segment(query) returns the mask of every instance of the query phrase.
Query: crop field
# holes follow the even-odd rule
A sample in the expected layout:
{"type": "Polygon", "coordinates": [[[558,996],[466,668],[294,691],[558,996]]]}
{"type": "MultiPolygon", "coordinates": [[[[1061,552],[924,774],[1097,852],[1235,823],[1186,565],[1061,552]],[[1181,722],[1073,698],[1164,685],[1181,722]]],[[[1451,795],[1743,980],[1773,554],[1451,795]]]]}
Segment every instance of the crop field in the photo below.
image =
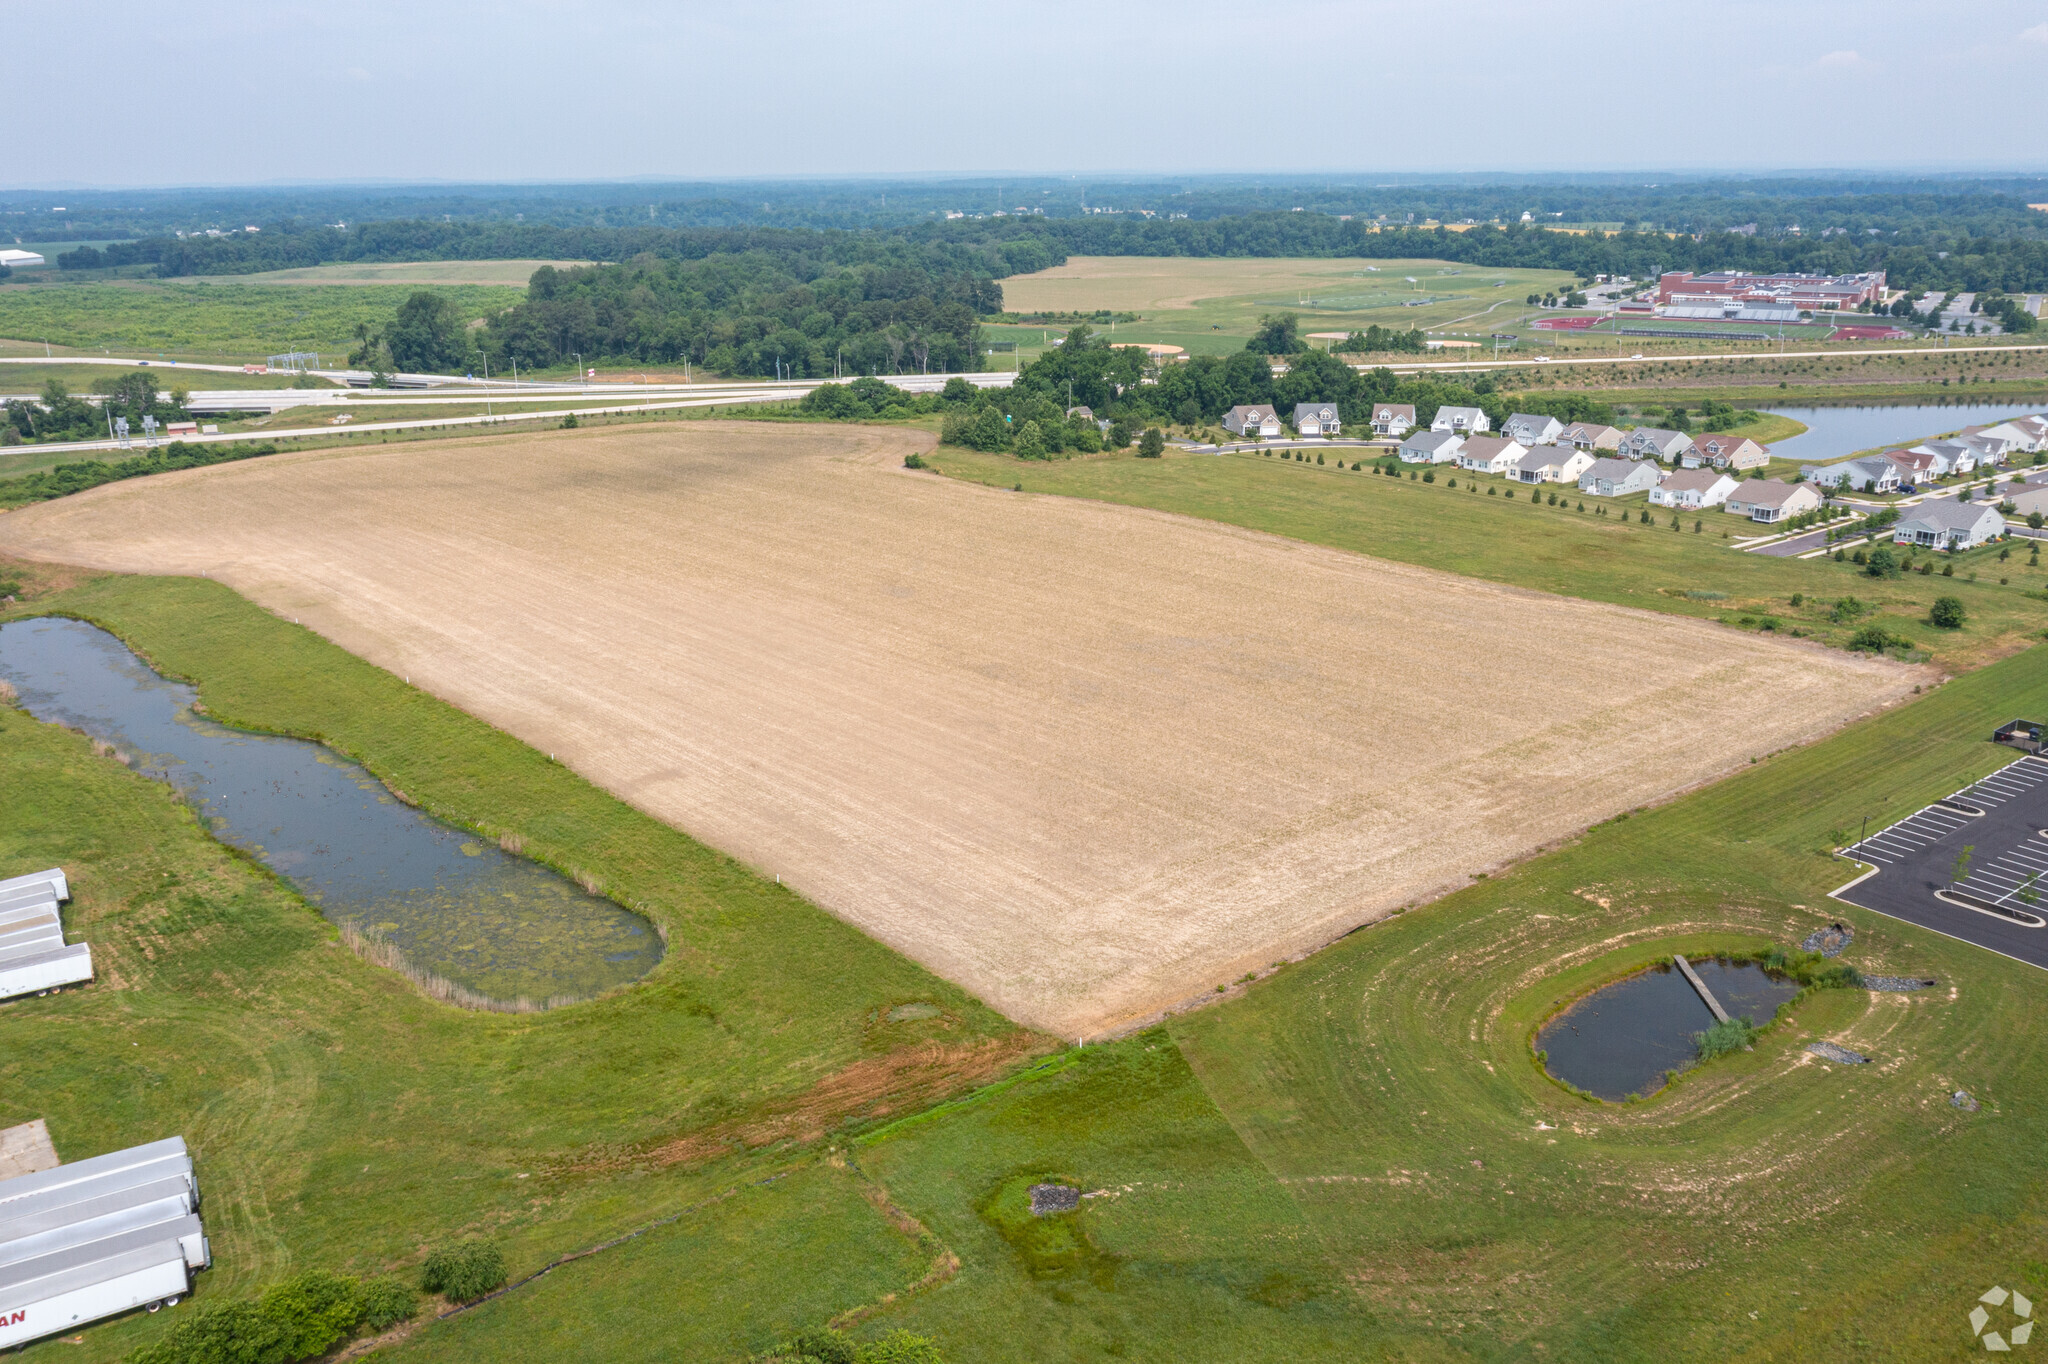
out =
{"type": "Polygon", "coordinates": [[[697,422],[673,427],[488,438],[281,456],[111,487],[0,517],[0,543],[16,554],[102,568],[210,575],[561,760],[638,807],[763,869],[1016,1019],[1070,1038],[1127,1025],[1623,811],[1818,734],[1899,697],[1928,674],[1896,664],[1609,605],[1535,594],[1206,523],[1071,498],[1020,497],[897,468],[931,438],[917,431],[697,422]],[[1547,703],[1503,717],[1493,697],[1538,678],[1547,703]]]}
{"type": "MultiPolygon", "coordinates": [[[[38,285],[0,285],[0,336],[85,351],[225,362],[257,361],[292,348],[317,351],[337,362],[345,357],[356,322],[386,323],[415,286],[388,284],[346,288],[177,281],[127,281],[38,285]]],[[[431,287],[450,296],[467,317],[476,318],[518,302],[524,289],[501,285],[457,284],[431,287]]]]}
{"type": "Polygon", "coordinates": [[[278,285],[464,284],[510,286],[524,289],[533,273],[545,265],[567,270],[593,263],[584,261],[516,259],[406,262],[394,263],[365,262],[345,263],[227,276],[197,276],[193,281],[217,284],[278,285]]]}
{"type": "MultiPolygon", "coordinates": [[[[1090,312],[1103,309],[1141,313],[1142,322],[1117,326],[1117,338],[1182,345],[1197,354],[1240,350],[1264,314],[1291,310],[1301,317],[1304,331],[1361,331],[1371,324],[1399,328],[1485,330],[1490,316],[1520,312],[1529,293],[1551,291],[1573,280],[1566,271],[1495,269],[1447,262],[1416,260],[1073,257],[1059,267],[1003,280],[1005,307],[1014,312],[1090,312]]],[[[1033,337],[1042,329],[1018,328],[1033,337]]]]}

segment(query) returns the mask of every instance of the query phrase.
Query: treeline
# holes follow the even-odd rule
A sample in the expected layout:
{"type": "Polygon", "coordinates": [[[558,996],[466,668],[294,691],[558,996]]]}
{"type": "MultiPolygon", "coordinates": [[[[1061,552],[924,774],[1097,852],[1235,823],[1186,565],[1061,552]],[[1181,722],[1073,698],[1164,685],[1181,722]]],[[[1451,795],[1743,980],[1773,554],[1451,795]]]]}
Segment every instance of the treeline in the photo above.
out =
{"type": "Polygon", "coordinates": [[[0,480],[0,507],[11,508],[66,496],[116,481],[273,454],[278,450],[275,444],[228,443],[197,445],[175,442],[158,450],[121,459],[83,461],[58,465],[52,470],[0,480]]]}
{"type": "Polygon", "coordinates": [[[71,393],[62,380],[47,380],[39,399],[11,399],[0,410],[0,446],[39,442],[87,440],[110,436],[114,418],[127,418],[133,435],[141,437],[143,417],[154,417],[160,424],[188,418],[183,390],[162,394],[153,375],[133,373],[95,382],[94,392],[104,396],[98,405],[71,393]]]}

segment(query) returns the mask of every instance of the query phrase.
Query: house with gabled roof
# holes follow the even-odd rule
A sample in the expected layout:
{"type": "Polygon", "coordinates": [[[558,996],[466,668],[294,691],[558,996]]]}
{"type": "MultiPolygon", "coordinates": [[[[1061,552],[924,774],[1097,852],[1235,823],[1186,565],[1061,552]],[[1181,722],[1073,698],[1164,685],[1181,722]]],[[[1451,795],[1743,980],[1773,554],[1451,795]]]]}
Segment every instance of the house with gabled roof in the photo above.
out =
{"type": "Polygon", "coordinates": [[[1406,435],[1416,424],[1416,415],[1414,405],[1381,403],[1373,406],[1370,424],[1374,435],[1398,439],[1406,435]]]}
{"type": "Polygon", "coordinates": [[[1564,427],[1557,437],[1558,444],[1568,444],[1576,448],[1589,451],[1614,450],[1619,449],[1622,433],[1615,427],[1589,422],[1577,422],[1564,427]]]}
{"type": "Polygon", "coordinates": [[[1256,435],[1263,438],[1273,438],[1282,434],[1282,427],[1276,410],[1270,405],[1241,405],[1232,407],[1224,417],[1222,424],[1227,431],[1240,436],[1256,435]]]}
{"type": "Polygon", "coordinates": [[[1602,458],[1594,460],[1578,477],[1580,492],[1600,497],[1623,496],[1638,492],[1649,492],[1658,487],[1663,475],[1658,465],[1651,461],[1639,461],[1616,458],[1602,458]]]}
{"type": "Polygon", "coordinates": [[[1621,455],[1638,459],[1649,458],[1676,465],[1692,447],[1692,439],[1684,433],[1667,429],[1643,427],[1630,431],[1623,436],[1618,447],[1621,455]]]}
{"type": "Polygon", "coordinates": [[[2006,523],[2002,514],[1992,504],[1943,500],[1923,503],[1907,511],[1894,526],[1894,540],[1897,544],[1951,551],[1970,549],[1993,540],[2006,533],[2006,523]]]}
{"type": "Polygon", "coordinates": [[[1595,461],[1591,453],[1552,443],[1530,446],[1508,476],[1523,483],[1575,483],[1582,472],[1595,461]]]}
{"type": "Polygon", "coordinates": [[[1500,432],[1525,446],[1555,443],[1564,426],[1556,417],[1544,414],[1513,413],[1504,422],[1500,432]]]}
{"type": "Polygon", "coordinates": [[[1509,474],[1528,449],[1506,436],[1478,435],[1465,440],[1458,456],[1459,467],[1476,472],[1495,474],[1509,474]]]}
{"type": "Polygon", "coordinates": [[[1897,491],[1900,485],[1900,466],[1882,455],[1870,455],[1821,466],[1803,466],[1801,472],[1801,478],[1827,488],[1842,488],[1848,491],[1883,494],[1897,491]]]}
{"type": "Polygon", "coordinates": [[[1725,507],[1729,513],[1748,517],[1757,522],[1773,523],[1819,509],[1824,501],[1811,482],[1787,483],[1777,480],[1752,479],[1740,483],[1735,491],[1728,496],[1725,507]]]}
{"type": "Polygon", "coordinates": [[[1768,448],[1747,437],[1717,433],[1707,433],[1693,438],[1694,452],[1681,457],[1681,464],[1687,468],[1711,467],[1721,469],[1745,470],[1766,465],[1771,457],[1768,448]]]}
{"type": "Polygon", "coordinates": [[[1440,432],[1449,431],[1462,435],[1484,433],[1490,430],[1490,420],[1484,410],[1478,407],[1445,405],[1438,408],[1431,425],[1431,430],[1440,432]]]}
{"type": "Polygon", "coordinates": [[[1946,457],[1927,450],[1895,450],[1885,452],[1881,455],[1900,469],[1900,487],[1930,482],[1945,476],[1950,468],[1946,457]]]}
{"type": "Polygon", "coordinates": [[[1434,464],[1453,462],[1457,457],[1465,440],[1454,431],[1431,431],[1413,433],[1403,441],[1399,449],[1399,458],[1405,462],[1434,464]]]}
{"type": "Polygon", "coordinates": [[[1656,505],[1682,509],[1700,509],[1723,504],[1743,485],[1737,480],[1721,470],[1697,468],[1673,472],[1657,487],[1651,491],[1648,500],[1656,505]]]}
{"type": "Polygon", "coordinates": [[[1910,448],[1914,452],[1923,452],[1937,455],[1947,462],[1949,472],[1955,474],[1966,474],[1972,472],[1979,462],[1981,451],[1964,441],[1953,439],[1945,439],[1925,442],[1910,448]]]}
{"type": "Polygon", "coordinates": [[[1294,414],[1294,426],[1297,433],[1303,436],[1334,437],[1340,434],[1341,426],[1338,405],[1331,403],[1297,403],[1294,414]]]}
{"type": "Polygon", "coordinates": [[[1980,427],[1966,428],[1966,432],[1997,438],[2006,441],[2011,449],[2026,453],[2037,453],[2048,447],[2048,422],[2039,417],[2022,417],[1980,427]]]}

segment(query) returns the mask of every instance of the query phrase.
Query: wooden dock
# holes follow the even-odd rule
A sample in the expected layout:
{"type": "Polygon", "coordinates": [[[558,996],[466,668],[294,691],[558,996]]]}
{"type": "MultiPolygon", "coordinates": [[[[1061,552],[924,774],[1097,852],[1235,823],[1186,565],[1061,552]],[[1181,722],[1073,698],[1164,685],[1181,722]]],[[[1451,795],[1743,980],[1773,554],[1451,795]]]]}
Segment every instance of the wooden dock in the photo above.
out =
{"type": "Polygon", "coordinates": [[[1730,1022],[1730,1016],[1682,954],[1674,954],[1674,963],[1698,993],[1718,1022],[1730,1022]]]}

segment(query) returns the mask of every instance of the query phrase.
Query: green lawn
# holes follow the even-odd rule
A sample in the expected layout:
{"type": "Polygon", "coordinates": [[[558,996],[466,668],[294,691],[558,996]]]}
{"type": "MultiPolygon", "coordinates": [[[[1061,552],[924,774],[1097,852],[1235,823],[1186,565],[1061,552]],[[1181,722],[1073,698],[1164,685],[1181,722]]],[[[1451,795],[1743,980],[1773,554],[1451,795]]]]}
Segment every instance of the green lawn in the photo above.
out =
{"type": "Polygon", "coordinates": [[[2048,1082],[2042,976],[2036,969],[1822,898],[1851,873],[1825,849],[1866,813],[1891,819],[2012,757],[1984,741],[2000,717],[2048,708],[2048,651],[2036,649],[1938,689],[1932,696],[1665,807],[1612,822],[1521,868],[1352,936],[1219,1004],[932,1120],[860,1140],[861,1163],[962,1256],[959,1280],[890,1316],[966,1360],[1706,1360],[1947,1358],[1970,1343],[1966,1312],[1993,1282],[2048,1294],[2048,1181],[2037,1158],[2048,1131],[2037,1095],[2048,1082]],[[1665,954],[1789,943],[1836,917],[1858,933],[1845,958],[1867,971],[1935,975],[1942,988],[1909,996],[1816,992],[1748,1053],[1711,1063],[1650,1101],[1616,1106],[1574,1098],[1534,1066],[1530,1029],[1559,1000],[1665,954]],[[1056,1233],[1014,1215],[1013,1189],[1055,1175],[1100,1192],[1056,1233]],[[1815,1038],[1836,1039],[1877,1059],[1869,1068],[1825,1067],[1803,1050],[1815,1038]],[[1946,1101],[1961,1086],[1983,1104],[1967,1115],[1946,1101]]]}
{"type": "Polygon", "coordinates": [[[268,355],[294,349],[317,351],[329,365],[344,361],[357,321],[383,325],[416,288],[447,294],[468,318],[478,318],[522,300],[523,288],[476,284],[364,285],[346,288],[318,285],[271,285],[150,280],[0,286],[0,336],[81,349],[219,362],[260,362],[268,355]]]}
{"type": "MultiPolygon", "coordinates": [[[[199,1300],[250,1293],[294,1267],[365,1271],[416,1264],[425,1244],[472,1233],[500,1240],[516,1274],[758,1178],[876,1106],[925,1103],[966,1082],[1041,1044],[948,985],[740,864],[635,811],[516,742],[208,581],[103,577],[62,589],[10,612],[75,612],[115,630],[165,671],[196,679],[209,710],[227,722],[321,738],[427,807],[490,836],[519,833],[528,851],[648,914],[666,934],[668,957],[636,988],[541,1015],[475,1014],[431,1003],[394,974],[358,961],[311,908],[261,869],[215,844],[166,786],[144,780],[74,733],[0,709],[0,867],[66,866],[75,889],[66,930],[93,944],[99,982],[89,989],[0,1005],[0,1126],[45,1117],[61,1154],[72,1159],[180,1132],[194,1145],[218,1267],[201,1279],[199,1300]],[[932,1018],[891,1023],[887,1010],[913,1000],[937,1005],[932,1018]],[[874,1073],[872,1087],[818,1091],[819,1081],[874,1073]],[[677,1141],[692,1143],[669,1163],[653,1153],[677,1141]]],[[[792,1308],[841,1310],[907,1278],[902,1239],[847,1215],[847,1198],[813,1182],[793,1206],[826,1208],[844,1231],[792,1308]]],[[[110,1360],[166,1324],[160,1315],[94,1329],[70,1359],[110,1360]]],[[[702,1322],[703,1339],[756,1341],[758,1321],[736,1307],[729,1323],[702,1322]]],[[[724,1234],[699,1222],[659,1245],[724,1234]]]]}
{"type": "Polygon", "coordinates": [[[1776,558],[1733,551],[1722,538],[1756,534],[1756,524],[1714,509],[1681,518],[1681,530],[1670,529],[1671,512],[1653,508],[1653,525],[1594,515],[1597,505],[1634,516],[1647,502],[1641,495],[1609,501],[1560,492],[1561,506],[1531,504],[1525,486],[1440,468],[1434,484],[1294,460],[1269,453],[1140,460],[1129,456],[1040,463],[944,446],[930,459],[943,474],[997,486],[1151,507],[1518,586],[1733,623],[1774,618],[1784,631],[1842,644],[1857,626],[1875,621],[1905,636],[1948,668],[1971,667],[2008,652],[2048,624],[2040,602],[2022,594],[2044,587],[2044,569],[2027,569],[2023,552],[2000,568],[1993,548],[1958,557],[1957,577],[1868,578],[1853,564],[1776,558]],[[1970,617],[1961,630],[1940,631],[1925,623],[1929,607],[1940,594],[1962,598],[1970,617]],[[1851,624],[1827,619],[1836,600],[1852,595],[1876,610],[1851,624]]]}

